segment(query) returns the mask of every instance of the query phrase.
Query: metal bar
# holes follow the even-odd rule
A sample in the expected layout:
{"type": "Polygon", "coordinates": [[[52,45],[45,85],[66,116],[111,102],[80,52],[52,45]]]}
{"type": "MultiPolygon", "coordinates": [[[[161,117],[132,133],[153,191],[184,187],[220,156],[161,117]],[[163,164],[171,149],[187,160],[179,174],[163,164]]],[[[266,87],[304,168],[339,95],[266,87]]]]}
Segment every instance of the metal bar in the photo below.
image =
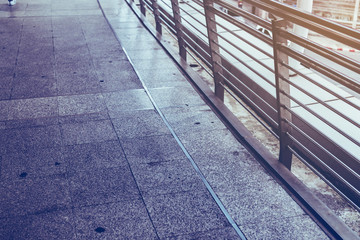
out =
{"type": "Polygon", "coordinates": [[[162,33],[161,18],[160,20],[159,6],[157,2],[157,0],[151,0],[153,12],[155,20],[156,27],[156,31],[161,35],[162,33]]]}
{"type": "MultiPolygon", "coordinates": [[[[183,17],[182,16],[182,20],[186,22],[188,24],[198,32],[206,38],[208,38],[208,36],[199,29],[196,27],[188,20],[183,17]]],[[[201,22],[202,27],[203,25],[205,29],[206,28],[208,27],[202,23],[201,22]]],[[[197,19],[196,21],[198,21],[197,19]]]]}
{"type": "MultiPolygon", "coordinates": [[[[239,92],[241,93],[244,98],[246,98],[247,101],[251,102],[254,107],[264,115],[268,117],[269,120],[270,118],[274,125],[278,125],[278,123],[273,119],[260,107],[250,98],[238,88],[231,82],[224,78],[224,83],[221,83],[226,91],[230,91],[226,88],[226,85],[229,85],[234,88],[239,92]]],[[[269,130],[276,138],[279,138],[278,134],[277,134],[267,127],[265,128],[269,130]]],[[[263,121],[259,120],[259,118],[254,116],[263,126],[263,121]]],[[[248,87],[244,85],[247,89],[248,87]]],[[[261,98],[258,99],[262,100],[261,98]]],[[[255,93],[254,93],[255,95],[257,94],[255,93]]],[[[237,99],[235,98],[234,98],[235,100],[237,99]]],[[[266,101],[265,103],[267,104],[266,101]]]]}
{"type": "MultiPolygon", "coordinates": [[[[292,71],[313,84],[326,91],[332,95],[334,96],[358,110],[360,110],[360,106],[357,105],[348,100],[347,98],[343,97],[337,93],[319,83],[311,78],[307,76],[298,70],[293,68],[290,66],[283,63],[279,63],[281,64],[288,68],[292,71]]],[[[304,89],[300,87],[298,89],[301,91],[304,89]]],[[[295,88],[297,86],[299,86],[294,84],[295,88]]],[[[310,93],[309,97],[311,95],[310,93]]]]}
{"type": "MultiPolygon", "coordinates": [[[[254,28],[246,24],[244,24],[230,16],[216,9],[211,9],[212,12],[217,15],[226,20],[232,22],[230,23],[236,26],[243,30],[258,38],[270,45],[272,45],[272,41],[270,37],[265,36],[257,30],[254,28]]],[[[262,20],[263,22],[265,21],[263,20],[262,20]]]]}
{"type": "MultiPolygon", "coordinates": [[[[242,64],[253,72],[261,78],[266,82],[272,86],[275,87],[277,86],[272,82],[269,80],[263,75],[258,71],[257,71],[249,65],[244,61],[239,58],[240,57],[235,56],[235,54],[224,48],[223,48],[218,44],[217,44],[219,47],[220,48],[227,52],[230,55],[242,64]]],[[[253,59],[257,62],[261,62],[259,60],[255,59],[253,59]]],[[[259,63],[263,66],[265,64],[261,63],[259,63]]],[[[274,72],[273,68],[272,70],[271,68],[271,72],[274,72]]],[[[268,68],[267,65],[265,68],[269,69],[268,68]]],[[[243,52],[243,51],[239,49],[239,50],[243,52]]],[[[246,53],[245,53],[246,55],[248,54],[246,53]]]]}
{"type": "MultiPolygon", "coordinates": [[[[247,106],[239,100],[235,94],[227,88],[225,87],[227,86],[223,85],[226,92],[232,96],[234,100],[235,100],[253,117],[268,131],[275,137],[278,138],[280,137],[265,123],[255,114],[250,110],[248,106],[247,106]]],[[[259,108],[260,111],[263,111],[261,110],[263,109],[259,108]]],[[[264,111],[262,112],[265,114],[267,114],[264,111]]],[[[248,100],[249,100],[251,101],[252,100],[248,98],[248,100]]],[[[228,83],[232,84],[231,82],[228,83]]],[[[240,89],[239,91],[241,92],[240,89]]],[[[275,124],[275,121],[274,122],[275,124]]]]}
{"type": "Polygon", "coordinates": [[[278,45],[277,47],[284,53],[285,53],[289,56],[296,59],[301,62],[305,65],[311,68],[337,82],[360,94],[360,84],[359,84],[353,79],[334,69],[328,67],[316,60],[312,59],[309,58],[304,55],[300,55],[300,54],[284,45],[278,45]]]}
{"type": "MultiPolygon", "coordinates": [[[[194,7],[193,5],[189,4],[186,2],[186,5],[190,7],[205,17],[205,13],[194,7]]],[[[187,11],[185,11],[183,7],[180,7],[181,10],[187,13],[187,11]]]]}
{"type": "Polygon", "coordinates": [[[339,175],[337,171],[328,166],[317,156],[309,149],[294,137],[290,135],[289,136],[297,147],[299,147],[302,149],[297,149],[301,152],[300,156],[301,155],[305,156],[307,160],[305,162],[310,161],[308,165],[316,165],[312,167],[318,170],[315,172],[320,172],[328,181],[332,183],[332,186],[339,190],[350,199],[353,204],[357,205],[358,209],[360,205],[359,195],[360,197],[360,192],[353,186],[341,176],[339,175]]]}
{"type": "MultiPolygon", "coordinates": [[[[352,142],[360,147],[360,143],[352,137],[344,132],[340,129],[327,120],[323,117],[314,111],[312,110],[304,104],[299,101],[291,96],[291,95],[285,92],[280,92],[285,95],[289,98],[295,102],[300,106],[304,108],[305,110],[309,112],[322,121],[327,125],[331,127],[331,128],[335,130],[339,133],[347,138],[352,142]]],[[[292,109],[289,107],[285,108],[289,111],[292,109]]]]}
{"type": "MultiPolygon", "coordinates": [[[[289,123],[292,128],[302,135],[304,137],[310,141],[313,144],[319,148],[328,155],[328,158],[327,158],[323,160],[318,156],[314,153],[310,151],[313,156],[316,156],[318,162],[320,163],[328,169],[330,170],[338,176],[345,182],[346,181],[349,185],[354,190],[360,195],[359,186],[360,180],[359,173],[358,173],[353,169],[344,163],[323,146],[313,139],[307,134],[294,124],[290,122],[289,123]],[[339,172],[340,168],[339,170],[340,167],[342,171],[342,176],[339,172]],[[354,184],[358,186],[357,187],[353,185],[354,184]],[[353,184],[351,184],[352,181],[353,184]]],[[[288,133],[292,138],[296,139],[296,137],[288,133]]]]}
{"type": "Polygon", "coordinates": [[[306,48],[311,51],[336,63],[355,72],[360,74],[360,63],[350,58],[338,53],[331,50],[306,38],[301,37],[294,34],[290,32],[280,30],[279,33],[282,37],[286,38],[291,41],[306,48]]]}
{"type": "Polygon", "coordinates": [[[224,101],[224,89],[222,85],[223,80],[220,74],[222,73],[221,63],[221,59],[218,44],[214,44],[214,43],[218,43],[218,38],[216,34],[215,33],[217,32],[215,18],[215,14],[211,11],[209,11],[209,9],[214,7],[214,0],[205,0],[204,5],[206,20],[209,44],[211,52],[212,68],[214,77],[215,89],[215,95],[222,101],[224,101]]]}
{"type": "Polygon", "coordinates": [[[354,11],[353,18],[352,28],[356,29],[358,19],[358,15],[359,11],[360,0],[356,0],[355,5],[354,11]]]}
{"type": "MultiPolygon", "coordinates": [[[[333,107],[329,105],[325,102],[323,101],[319,98],[313,95],[295,83],[290,81],[287,79],[281,76],[280,77],[280,78],[296,88],[311,98],[315,100],[322,105],[331,110],[335,113],[349,122],[359,128],[360,128],[360,124],[356,122],[339,111],[333,107]]],[[[289,99],[290,98],[300,105],[302,103],[293,97],[289,95],[289,99]]],[[[360,107],[356,107],[359,108],[360,108],[360,107]]],[[[286,94],[285,92],[284,94],[286,94]]]]}
{"type": "Polygon", "coordinates": [[[291,22],[302,26],[310,29],[321,34],[344,44],[352,47],[356,49],[360,49],[360,32],[355,30],[325,19],[306,12],[295,9],[283,4],[274,1],[268,0],[243,0],[253,5],[271,13],[276,16],[284,18],[291,22]]]}
{"type": "MultiPolygon", "coordinates": [[[[262,49],[258,47],[254,44],[242,37],[236,34],[235,31],[231,30],[219,23],[217,23],[218,25],[219,26],[227,31],[234,36],[251,46],[257,50],[270,58],[273,58],[273,55],[270,54],[262,49]]],[[[234,43],[227,40],[228,43],[232,44],[232,45],[240,50],[241,49],[234,44],[234,43]]],[[[266,36],[264,36],[270,41],[272,39],[266,36]]],[[[258,60],[258,59],[254,57],[250,57],[254,60],[258,60]]],[[[226,40],[223,36],[222,38],[225,40],[226,40]]],[[[246,54],[249,55],[250,55],[250,53],[246,54]]],[[[218,35],[221,37],[219,33],[218,35]]],[[[266,40],[265,42],[267,42],[266,40]]]]}
{"type": "Polygon", "coordinates": [[[171,0],[171,2],[173,14],[175,25],[175,29],[177,37],[177,39],[179,47],[179,53],[182,59],[186,60],[186,44],[183,37],[183,33],[182,29],[181,18],[178,0],[171,0]]]}
{"type": "MultiPolygon", "coordinates": [[[[249,52],[242,49],[237,46],[234,42],[229,40],[220,34],[218,33],[216,33],[217,35],[228,43],[235,48],[240,51],[247,56],[271,72],[272,72],[274,73],[274,69],[273,69],[269,67],[263,63],[257,58],[251,55],[249,52]]],[[[251,43],[244,39],[246,43],[250,43],[248,44],[253,47],[257,50],[262,53],[266,53],[265,55],[268,56],[270,56],[270,58],[273,58],[273,56],[267,53],[255,45],[251,43]]],[[[234,55],[234,53],[232,53],[224,47],[223,48],[220,44],[219,47],[225,51],[237,60],[242,63],[244,62],[239,58],[234,55]]],[[[239,39],[243,40],[243,38],[239,36],[239,39]]],[[[276,86],[272,83],[271,81],[271,85],[276,86]]],[[[233,33],[232,34],[235,36],[233,33]]]]}
{"type": "MultiPolygon", "coordinates": [[[[324,176],[314,167],[306,161],[304,157],[297,152],[296,150],[289,147],[290,149],[297,158],[301,160],[306,166],[318,176],[328,185],[341,196],[347,201],[358,211],[360,211],[360,207],[358,206],[349,198],[340,190],[333,184],[324,176]]],[[[297,142],[296,138],[295,140],[294,138],[294,142],[297,142]]],[[[300,142],[299,143],[300,145],[300,142]]]]}
{"type": "Polygon", "coordinates": [[[146,16],[146,9],[144,4],[144,0],[139,0],[140,6],[140,10],[143,15],[146,16]]]}
{"type": "Polygon", "coordinates": [[[291,132],[291,128],[286,120],[291,121],[292,116],[290,112],[285,109],[290,107],[290,98],[286,95],[282,93],[290,94],[290,85],[286,82],[281,80],[280,75],[287,79],[289,78],[289,70],[279,63],[282,62],[288,63],[288,57],[277,48],[277,46],[283,44],[287,44],[287,40],[283,38],[277,34],[279,28],[286,26],[286,22],[282,19],[277,20],[273,19],[272,22],[273,42],[274,52],[275,82],[276,80],[276,93],[278,116],[279,121],[280,139],[280,146],[279,161],[285,165],[291,171],[292,158],[292,154],[290,150],[289,152],[288,146],[291,145],[291,139],[288,137],[287,132],[291,132]]]}

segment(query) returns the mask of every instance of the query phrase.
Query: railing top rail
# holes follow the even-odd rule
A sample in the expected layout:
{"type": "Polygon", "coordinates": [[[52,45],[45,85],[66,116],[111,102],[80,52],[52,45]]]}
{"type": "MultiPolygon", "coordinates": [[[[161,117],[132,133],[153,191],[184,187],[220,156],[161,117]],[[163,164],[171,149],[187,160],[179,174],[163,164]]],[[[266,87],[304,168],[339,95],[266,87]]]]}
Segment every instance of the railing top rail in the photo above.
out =
{"type": "MultiPolygon", "coordinates": [[[[351,28],[340,24],[312,14],[308,12],[300,10],[282,3],[272,0],[244,0],[244,2],[248,3],[254,6],[269,12],[274,15],[288,20],[296,24],[300,25],[318,33],[324,36],[328,37],[344,44],[360,50],[360,31],[351,28]]],[[[223,0],[214,0],[218,3],[223,3],[223,0]]]]}

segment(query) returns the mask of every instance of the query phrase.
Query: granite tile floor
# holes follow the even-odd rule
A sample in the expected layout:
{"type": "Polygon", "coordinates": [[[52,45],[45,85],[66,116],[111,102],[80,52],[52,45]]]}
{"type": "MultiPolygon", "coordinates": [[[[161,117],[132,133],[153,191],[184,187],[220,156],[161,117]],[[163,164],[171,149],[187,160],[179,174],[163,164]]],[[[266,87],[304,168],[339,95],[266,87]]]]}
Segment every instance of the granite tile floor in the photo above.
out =
{"type": "Polygon", "coordinates": [[[92,0],[19,0],[15,6],[9,7],[4,0],[0,6],[0,239],[240,239],[234,227],[216,202],[188,157],[192,157],[236,224],[248,239],[326,239],[327,237],[291,198],[231,134],[192,87],[177,67],[136,18],[124,1],[119,0],[92,0]],[[163,121],[158,110],[165,116],[167,122],[163,121]],[[176,131],[177,140],[169,129],[176,131]]]}

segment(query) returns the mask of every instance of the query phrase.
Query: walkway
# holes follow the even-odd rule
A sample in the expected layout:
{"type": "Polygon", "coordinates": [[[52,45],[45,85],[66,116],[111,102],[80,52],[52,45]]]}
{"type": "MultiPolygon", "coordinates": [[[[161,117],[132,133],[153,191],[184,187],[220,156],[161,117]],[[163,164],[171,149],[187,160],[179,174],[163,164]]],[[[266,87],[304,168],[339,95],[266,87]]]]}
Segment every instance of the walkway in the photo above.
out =
{"type": "Polygon", "coordinates": [[[11,8],[3,3],[0,8],[0,239],[239,239],[238,226],[248,239],[327,239],[326,235],[316,225],[251,155],[231,134],[192,87],[177,67],[139,22],[124,2],[119,0],[99,0],[112,28],[110,28],[96,0],[18,0],[18,4],[11,8]],[[226,210],[220,208],[218,196],[226,210]],[[202,175],[196,171],[198,165],[202,175]]]}

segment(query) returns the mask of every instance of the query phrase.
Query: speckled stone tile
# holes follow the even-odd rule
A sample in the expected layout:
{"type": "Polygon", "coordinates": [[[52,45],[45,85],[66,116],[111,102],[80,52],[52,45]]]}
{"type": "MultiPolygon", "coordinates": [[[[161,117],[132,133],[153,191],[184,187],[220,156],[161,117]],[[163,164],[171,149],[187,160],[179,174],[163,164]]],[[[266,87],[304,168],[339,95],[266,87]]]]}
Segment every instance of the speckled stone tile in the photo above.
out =
{"type": "Polygon", "coordinates": [[[116,134],[114,130],[110,121],[108,120],[101,120],[99,121],[93,121],[78,123],[69,123],[61,125],[62,134],[64,141],[64,145],[70,145],[87,143],[96,142],[101,142],[109,140],[116,140],[117,138],[116,134]]]}
{"type": "Polygon", "coordinates": [[[188,191],[202,191],[207,189],[204,184],[201,180],[199,176],[186,158],[176,160],[159,162],[153,162],[145,164],[135,164],[131,165],[132,170],[140,190],[144,194],[155,195],[179,192],[188,191]]]}
{"type": "Polygon", "coordinates": [[[14,152],[25,151],[29,149],[44,148],[60,147],[62,144],[62,140],[59,126],[55,125],[51,125],[53,126],[37,127],[24,128],[14,129],[6,129],[0,131],[0,153],[5,153],[14,152]]]}
{"type": "Polygon", "coordinates": [[[115,118],[120,115],[121,116],[123,111],[145,110],[146,109],[154,109],[154,108],[148,96],[142,88],[137,90],[119,91],[118,92],[106,93],[104,95],[106,103],[109,113],[112,118],[115,118]]]}
{"type": "Polygon", "coordinates": [[[101,94],[87,94],[85,95],[60,96],[58,97],[59,107],[59,115],[62,116],[68,115],[87,114],[92,113],[103,112],[107,111],[105,103],[104,98],[101,94]]]}
{"type": "Polygon", "coordinates": [[[2,161],[0,161],[0,173],[1,171],[0,179],[7,179],[12,180],[21,179],[21,176],[25,174],[27,178],[35,178],[58,174],[64,174],[67,169],[67,164],[63,157],[61,147],[57,148],[28,149],[26,150],[2,155],[2,161]]]}
{"type": "Polygon", "coordinates": [[[158,239],[156,235],[155,230],[148,215],[145,207],[142,201],[135,198],[134,200],[109,204],[86,207],[76,208],[74,210],[76,222],[76,234],[79,239],[141,239],[148,240],[158,239]]]}
{"type": "Polygon", "coordinates": [[[183,75],[179,71],[172,69],[160,69],[156,71],[152,71],[137,69],[142,81],[143,81],[148,88],[174,87],[188,87],[189,83],[183,75]]]}
{"type": "Polygon", "coordinates": [[[145,202],[154,225],[161,239],[174,236],[188,234],[195,232],[204,231],[226,227],[230,225],[211,196],[207,191],[192,191],[190,192],[186,192],[162,195],[152,196],[148,195],[144,197],[145,202]]]}
{"type": "Polygon", "coordinates": [[[194,232],[196,233],[182,235],[165,238],[167,240],[190,240],[194,239],[201,240],[233,240],[240,239],[240,238],[234,229],[235,228],[229,227],[224,227],[226,228],[221,228],[213,230],[202,232],[194,232]]]}
{"type": "Polygon", "coordinates": [[[5,240],[10,239],[61,239],[63,240],[76,239],[75,230],[75,222],[72,215],[73,215],[71,210],[60,210],[46,213],[31,215],[24,217],[20,217],[8,218],[0,219],[0,238],[5,240]]]}
{"type": "Polygon", "coordinates": [[[163,121],[160,116],[156,111],[151,109],[151,110],[130,111],[124,112],[116,118],[112,120],[115,129],[119,138],[121,139],[128,138],[132,138],[146,136],[152,136],[169,134],[170,132],[166,125],[163,121]]]}
{"type": "Polygon", "coordinates": [[[57,96],[57,82],[54,76],[41,75],[41,76],[20,77],[16,77],[13,82],[13,88],[11,94],[11,99],[15,99],[36,98],[57,96]]]}
{"type": "Polygon", "coordinates": [[[0,181],[0,218],[29,215],[30,214],[40,214],[70,208],[71,202],[68,182],[63,175],[57,175],[33,179],[29,178],[23,173],[21,179],[14,181],[0,181]]]}
{"type": "Polygon", "coordinates": [[[252,157],[242,144],[237,141],[235,137],[229,131],[225,129],[221,129],[219,130],[208,131],[194,132],[189,132],[183,133],[178,135],[180,139],[193,158],[196,159],[199,164],[206,164],[206,162],[213,162],[214,164],[222,162],[223,163],[231,161],[235,159],[242,159],[246,161],[248,157],[252,157]]]}
{"type": "Polygon", "coordinates": [[[50,97],[48,98],[37,98],[27,99],[11,100],[9,108],[9,119],[25,119],[56,116],[58,115],[58,103],[56,97],[50,97]]]}
{"type": "Polygon", "coordinates": [[[10,101],[0,101],[0,119],[1,121],[6,120],[8,120],[10,118],[9,115],[9,110],[10,112],[9,108],[11,103],[10,101]]]}
{"type": "Polygon", "coordinates": [[[202,105],[205,103],[202,99],[194,89],[190,86],[186,87],[182,87],[162,88],[155,88],[149,89],[150,92],[155,101],[160,108],[171,107],[182,107],[198,105],[202,105]]]}
{"type": "Polygon", "coordinates": [[[226,190],[222,188],[213,188],[233,218],[235,222],[239,225],[254,223],[262,219],[274,220],[276,219],[292,217],[304,214],[304,212],[301,208],[275,180],[267,180],[269,181],[257,182],[253,182],[250,184],[243,183],[237,186],[232,188],[232,191],[226,190]]]}
{"type": "Polygon", "coordinates": [[[136,199],[140,197],[140,195],[134,179],[128,167],[118,167],[114,168],[105,168],[90,170],[73,172],[69,174],[69,180],[72,200],[75,207],[83,206],[87,206],[122,201],[136,199]]]}
{"type": "Polygon", "coordinates": [[[255,223],[249,224],[245,224],[240,226],[244,233],[248,239],[265,239],[272,240],[274,239],[278,240],[283,239],[292,239],[296,240],[309,239],[320,240],[331,239],[322,231],[321,231],[314,221],[309,218],[311,217],[304,215],[301,215],[293,217],[285,217],[278,219],[260,219],[255,223]]]}
{"type": "Polygon", "coordinates": [[[129,162],[133,164],[140,163],[147,163],[165,161],[169,160],[180,159],[185,156],[182,150],[172,135],[162,135],[158,136],[154,136],[138,138],[134,138],[121,140],[123,148],[129,162]]]}
{"type": "Polygon", "coordinates": [[[219,129],[227,129],[224,125],[210,108],[206,105],[202,105],[198,106],[189,107],[169,108],[165,108],[161,110],[170,124],[177,134],[186,133],[186,132],[209,131],[219,129]]]}
{"type": "Polygon", "coordinates": [[[127,162],[124,154],[120,145],[118,141],[108,141],[104,142],[76,145],[68,146],[64,147],[63,153],[64,155],[64,160],[69,163],[69,172],[84,170],[94,170],[102,168],[121,167],[127,166],[127,162]]]}

